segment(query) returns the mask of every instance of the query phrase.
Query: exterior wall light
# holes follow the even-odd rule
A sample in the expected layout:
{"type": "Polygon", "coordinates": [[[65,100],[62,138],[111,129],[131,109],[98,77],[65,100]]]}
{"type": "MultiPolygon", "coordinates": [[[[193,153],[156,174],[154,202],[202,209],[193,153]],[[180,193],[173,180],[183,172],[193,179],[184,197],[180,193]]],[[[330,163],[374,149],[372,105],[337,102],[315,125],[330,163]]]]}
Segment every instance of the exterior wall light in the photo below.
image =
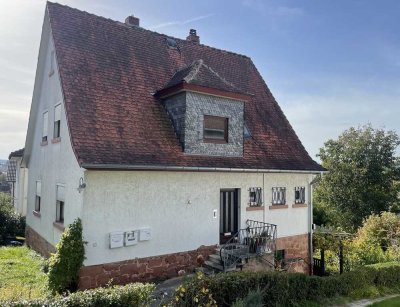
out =
{"type": "Polygon", "coordinates": [[[86,188],[86,183],[85,183],[83,178],[81,177],[79,180],[79,185],[77,189],[80,194],[82,190],[86,188]]]}

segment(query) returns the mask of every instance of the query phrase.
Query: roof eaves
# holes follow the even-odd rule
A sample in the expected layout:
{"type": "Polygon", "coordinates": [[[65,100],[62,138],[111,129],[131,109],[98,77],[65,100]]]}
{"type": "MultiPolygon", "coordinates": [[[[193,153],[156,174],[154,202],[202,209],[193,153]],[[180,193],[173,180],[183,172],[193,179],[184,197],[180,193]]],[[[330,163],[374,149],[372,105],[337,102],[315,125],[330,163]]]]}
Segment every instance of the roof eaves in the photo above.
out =
{"type": "Polygon", "coordinates": [[[189,84],[185,82],[181,82],[181,83],[158,91],[154,94],[156,98],[164,99],[170,96],[175,95],[181,92],[185,91],[194,92],[215,96],[233,99],[234,100],[245,101],[249,101],[253,95],[249,94],[242,94],[244,93],[226,91],[214,88],[206,87],[194,84],[189,84]]]}

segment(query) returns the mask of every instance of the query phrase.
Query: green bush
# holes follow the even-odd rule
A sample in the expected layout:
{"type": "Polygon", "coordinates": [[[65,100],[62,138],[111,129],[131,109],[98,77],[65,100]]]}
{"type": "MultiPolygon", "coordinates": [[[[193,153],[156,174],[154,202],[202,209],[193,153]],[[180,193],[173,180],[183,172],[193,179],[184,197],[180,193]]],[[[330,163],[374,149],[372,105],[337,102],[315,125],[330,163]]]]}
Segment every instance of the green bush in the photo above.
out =
{"type": "Polygon", "coordinates": [[[193,297],[203,289],[209,289],[209,293],[216,302],[216,306],[229,306],[244,303],[249,293],[259,290],[263,293],[263,304],[266,306],[299,306],[304,303],[313,301],[316,302],[341,296],[357,298],[363,295],[369,296],[378,294],[380,289],[391,289],[395,292],[400,286],[400,263],[391,263],[391,264],[368,266],[340,275],[325,277],[309,276],[299,273],[255,272],[237,272],[226,274],[218,274],[201,278],[202,279],[194,278],[188,281],[184,286],[185,291],[180,299],[180,306],[196,306],[193,297]]]}
{"type": "Polygon", "coordinates": [[[66,291],[75,291],[77,288],[79,272],[85,258],[84,244],[85,243],[82,238],[82,227],[81,220],[78,218],[71,224],[67,228],[62,235],[60,241],[56,246],[57,252],[51,256],[48,263],[49,265],[49,271],[48,275],[49,287],[54,293],[62,293],[66,291]]]}
{"type": "Polygon", "coordinates": [[[264,306],[263,301],[263,292],[259,289],[255,290],[251,290],[247,295],[245,298],[236,300],[232,307],[262,307],[264,306]]]}
{"type": "Polygon", "coordinates": [[[24,236],[25,232],[25,218],[15,212],[13,205],[12,207],[11,199],[10,195],[5,193],[0,193],[0,244],[10,238],[15,238],[15,236],[24,236]]]}
{"type": "Polygon", "coordinates": [[[79,292],[76,292],[64,298],[60,297],[49,300],[23,301],[17,302],[0,302],[0,305],[6,307],[88,307],[101,307],[105,306],[114,307],[126,307],[147,306],[151,303],[152,299],[151,295],[154,289],[154,284],[147,284],[135,283],[122,286],[115,286],[108,288],[99,288],[92,290],[87,290],[79,292]]]}

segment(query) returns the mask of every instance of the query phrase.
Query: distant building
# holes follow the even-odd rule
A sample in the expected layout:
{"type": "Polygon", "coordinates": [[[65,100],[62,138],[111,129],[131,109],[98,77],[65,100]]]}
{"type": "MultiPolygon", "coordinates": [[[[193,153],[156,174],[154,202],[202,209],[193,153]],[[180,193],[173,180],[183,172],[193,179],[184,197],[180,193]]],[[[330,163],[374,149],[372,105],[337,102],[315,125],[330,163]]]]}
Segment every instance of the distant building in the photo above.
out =
{"type": "Polygon", "coordinates": [[[2,182],[0,182],[0,193],[9,193],[10,191],[10,184],[9,186],[8,182],[4,181],[2,182]]]}
{"type": "Polygon", "coordinates": [[[6,180],[10,186],[10,190],[12,198],[13,205],[16,211],[22,215],[26,217],[27,199],[28,169],[21,165],[24,153],[24,149],[21,149],[10,153],[7,168],[7,173],[6,180]]]}

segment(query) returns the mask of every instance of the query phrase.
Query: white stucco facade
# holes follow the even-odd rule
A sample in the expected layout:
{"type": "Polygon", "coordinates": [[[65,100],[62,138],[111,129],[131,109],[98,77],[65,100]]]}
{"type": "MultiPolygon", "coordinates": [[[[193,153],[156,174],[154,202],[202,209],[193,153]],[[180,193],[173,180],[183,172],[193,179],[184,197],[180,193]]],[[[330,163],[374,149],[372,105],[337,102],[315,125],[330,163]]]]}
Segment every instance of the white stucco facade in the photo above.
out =
{"type": "MultiPolygon", "coordinates": [[[[84,192],[83,221],[84,237],[87,242],[85,266],[193,250],[203,245],[214,245],[219,243],[219,233],[220,189],[239,189],[240,228],[245,228],[246,219],[262,221],[278,225],[278,237],[282,237],[307,234],[309,229],[308,207],[294,208],[294,187],[305,186],[307,190],[314,175],[308,174],[284,173],[245,173],[223,172],[182,172],[160,171],[86,171],[85,176],[86,187],[84,192]],[[148,241],[140,242],[136,245],[113,249],[109,249],[109,233],[116,231],[129,231],[150,227],[152,239],[148,241]],[[263,187],[264,210],[247,211],[250,187],[263,187]],[[286,187],[287,191],[286,196],[288,208],[270,209],[272,187],[286,187]],[[217,215],[214,219],[213,210],[217,210],[217,215]]],[[[308,195],[305,202],[309,202],[308,195]]]]}
{"type": "Polygon", "coordinates": [[[65,112],[62,93],[57,66],[55,60],[51,59],[54,46],[49,27],[48,16],[46,15],[43,28],[36,79],[26,145],[26,161],[29,171],[27,201],[27,225],[37,232],[47,241],[53,245],[57,243],[62,232],[52,224],[56,219],[56,193],[57,185],[63,185],[65,192],[65,225],[72,222],[75,218],[81,216],[82,196],[78,191],[79,178],[83,176],[83,171],[79,166],[74,154],[71,144],[65,112]],[[55,107],[61,103],[61,113],[60,140],[55,142],[53,134],[55,107]],[[36,186],[38,180],[41,184],[41,201],[40,216],[32,214],[35,208],[36,186]],[[43,113],[48,111],[48,129],[47,142],[42,142],[43,124],[43,113]],[[54,72],[50,74],[52,64],[54,72]]]}
{"type": "Polygon", "coordinates": [[[47,15],[46,14],[43,28],[38,65],[26,144],[24,160],[29,170],[28,177],[27,208],[27,225],[53,246],[59,241],[62,230],[54,225],[56,218],[57,186],[62,186],[64,191],[64,226],[70,223],[79,216],[83,221],[84,240],[87,241],[85,266],[194,250],[203,245],[208,246],[219,244],[220,206],[220,191],[224,189],[237,189],[239,193],[239,228],[245,228],[247,219],[267,222],[278,225],[278,237],[284,237],[307,234],[310,226],[310,206],[294,208],[294,188],[300,186],[306,187],[306,203],[310,205],[310,184],[314,176],[310,173],[270,172],[179,171],[111,170],[84,170],[78,163],[71,144],[57,64],[52,57],[54,48],[47,15]],[[109,236],[111,232],[145,229],[150,229],[151,239],[147,241],[140,241],[136,245],[109,249],[109,236]],[[248,211],[249,191],[251,187],[261,187],[263,195],[263,207],[259,210],[248,211]],[[271,209],[272,187],[285,187],[287,208],[271,209]],[[57,105],[61,105],[60,124],[60,138],[54,138],[53,128],[57,105]],[[37,193],[37,182],[40,182],[41,205],[40,212],[35,211],[35,200],[37,193]],[[46,117],[48,124],[47,142],[43,142],[43,121],[46,117]],[[77,191],[81,177],[86,186],[83,190],[77,191]],[[42,116],[47,111],[47,117],[42,116]]]}

